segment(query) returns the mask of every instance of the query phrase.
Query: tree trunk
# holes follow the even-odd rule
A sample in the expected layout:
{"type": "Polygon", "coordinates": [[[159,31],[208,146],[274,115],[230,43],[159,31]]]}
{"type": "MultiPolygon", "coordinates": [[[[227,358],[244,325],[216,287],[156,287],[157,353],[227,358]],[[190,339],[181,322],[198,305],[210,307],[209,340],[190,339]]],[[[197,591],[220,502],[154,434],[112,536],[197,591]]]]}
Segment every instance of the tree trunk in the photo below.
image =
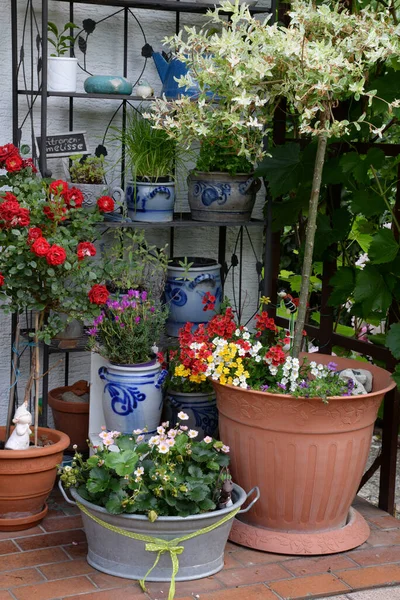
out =
{"type": "MultiPolygon", "coordinates": [[[[309,205],[309,210],[306,234],[300,294],[292,351],[293,357],[298,357],[301,350],[307,309],[307,304],[309,293],[310,278],[312,273],[312,265],[315,234],[322,175],[327,145],[327,134],[323,131],[318,137],[318,142],[314,170],[312,188],[309,205]]],[[[322,116],[320,126],[324,128],[325,118],[322,116]]]]}

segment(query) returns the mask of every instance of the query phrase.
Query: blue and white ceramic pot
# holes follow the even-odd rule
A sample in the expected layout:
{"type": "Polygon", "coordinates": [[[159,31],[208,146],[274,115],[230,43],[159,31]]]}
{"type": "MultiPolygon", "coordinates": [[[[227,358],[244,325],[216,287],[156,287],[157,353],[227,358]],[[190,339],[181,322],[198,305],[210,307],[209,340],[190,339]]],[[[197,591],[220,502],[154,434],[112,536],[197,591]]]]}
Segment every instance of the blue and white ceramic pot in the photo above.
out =
{"type": "Polygon", "coordinates": [[[187,257],[187,263],[193,263],[189,270],[178,265],[184,258],[174,258],[168,267],[165,289],[165,300],[169,307],[169,315],[166,326],[167,335],[176,337],[183,326],[188,322],[193,323],[195,327],[202,323],[210,321],[219,309],[223,294],[220,270],[221,266],[215,261],[210,259],[187,257]],[[216,297],[214,310],[204,310],[205,306],[203,299],[207,292],[216,297]]]}
{"type": "Polygon", "coordinates": [[[127,183],[125,192],[129,218],[134,221],[143,222],[168,222],[173,220],[173,216],[175,197],[175,184],[173,181],[161,182],[137,181],[134,182],[130,181],[127,183]]]}
{"type": "Polygon", "coordinates": [[[193,171],[188,177],[188,198],[193,220],[204,221],[221,221],[233,223],[241,222],[250,220],[257,193],[261,186],[261,179],[256,179],[250,174],[238,174],[234,176],[223,172],[205,172],[193,171]]]}
{"type": "Polygon", "coordinates": [[[216,437],[218,430],[218,412],[216,402],[216,396],[214,392],[206,393],[185,393],[168,390],[166,395],[164,409],[164,416],[165,420],[169,421],[172,427],[179,421],[178,417],[178,413],[183,411],[190,417],[184,424],[190,428],[198,431],[199,435],[195,440],[201,440],[207,436],[216,437]]]}
{"type": "Polygon", "coordinates": [[[130,435],[134,429],[142,429],[147,427],[149,434],[154,434],[160,423],[163,404],[163,398],[162,385],[166,377],[167,373],[156,360],[150,362],[131,365],[122,365],[111,363],[99,369],[99,376],[104,381],[103,402],[103,407],[106,429],[115,430],[130,435]]]}

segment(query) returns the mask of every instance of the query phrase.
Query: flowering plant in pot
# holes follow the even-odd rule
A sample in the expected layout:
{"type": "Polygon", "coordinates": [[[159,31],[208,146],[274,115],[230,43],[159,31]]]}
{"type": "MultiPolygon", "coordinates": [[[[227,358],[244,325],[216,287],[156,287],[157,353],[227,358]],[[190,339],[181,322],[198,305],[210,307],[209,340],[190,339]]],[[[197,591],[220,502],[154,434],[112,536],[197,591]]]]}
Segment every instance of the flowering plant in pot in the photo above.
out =
{"type": "Polygon", "coordinates": [[[107,366],[100,367],[99,374],[104,383],[103,408],[107,428],[111,430],[120,430],[126,433],[134,429],[147,427],[150,433],[154,433],[160,421],[162,406],[162,391],[161,387],[166,375],[156,357],[157,345],[163,332],[168,312],[167,307],[153,302],[147,291],[131,290],[116,300],[108,299],[99,316],[94,319],[93,326],[90,330],[89,347],[98,352],[108,361],[107,366]]]}
{"type": "MultiPolygon", "coordinates": [[[[43,479],[43,495],[37,494],[36,500],[29,499],[27,508],[23,508],[20,500],[11,499],[15,503],[11,509],[0,502],[0,528],[26,528],[39,521],[47,511],[45,501],[55,475],[55,465],[60,462],[62,449],[68,446],[68,437],[54,430],[38,430],[40,369],[39,352],[39,341],[48,342],[67,325],[58,313],[67,313],[67,322],[75,318],[83,319],[98,312],[99,296],[95,293],[101,287],[102,268],[93,264],[92,257],[97,253],[92,241],[94,234],[94,224],[101,219],[101,210],[107,210],[111,205],[111,199],[99,203],[98,211],[90,218],[85,217],[81,209],[82,199],[80,192],[61,180],[55,181],[44,180],[39,177],[33,162],[11,144],[0,147],[0,167],[6,171],[0,177],[0,245],[2,249],[0,256],[0,294],[3,311],[17,313],[17,327],[14,341],[14,374],[17,366],[20,324],[19,315],[29,309],[35,312],[34,345],[30,374],[25,392],[25,401],[29,399],[31,388],[35,382],[35,408],[34,447],[29,448],[29,430],[23,441],[17,439],[18,433],[17,428],[7,443],[7,447],[25,449],[21,451],[3,450],[1,463],[5,465],[4,477],[10,477],[10,463],[21,469],[17,476],[2,483],[1,489],[7,491],[7,496],[10,501],[10,489],[26,486],[29,474],[41,476],[32,469],[27,469],[24,461],[36,458],[40,461],[45,449],[50,467],[45,470],[47,479],[43,479]],[[45,434],[54,442],[51,449],[38,448],[39,434],[45,434]],[[16,513],[27,513],[27,518],[16,517],[16,513]],[[9,512],[9,518],[1,518],[9,512]],[[21,465],[17,460],[18,456],[22,461],[21,465]]],[[[6,431],[2,431],[3,439],[8,437],[13,408],[15,376],[12,376],[8,418],[6,431]]]]}
{"type": "Polygon", "coordinates": [[[61,31],[54,22],[48,22],[48,41],[54,48],[48,59],[48,91],[59,92],[76,92],[77,78],[77,66],[78,62],[76,58],[72,56],[65,56],[73,47],[75,39],[70,33],[79,26],[71,22],[67,22],[61,31]]]}
{"type": "Polygon", "coordinates": [[[206,375],[207,365],[203,359],[206,358],[204,342],[209,340],[205,324],[200,324],[193,333],[193,323],[188,323],[179,331],[178,344],[178,349],[171,348],[167,353],[166,358],[160,357],[168,367],[169,374],[166,381],[165,418],[174,423],[179,412],[184,410],[189,416],[189,426],[198,428],[200,437],[215,436],[218,429],[218,414],[216,404],[216,396],[211,384],[206,375]]]}
{"type": "Polygon", "coordinates": [[[60,480],[63,486],[71,489],[71,493],[82,512],[89,548],[88,559],[95,568],[119,576],[140,580],[141,586],[145,591],[145,579],[171,582],[168,599],[174,599],[175,580],[190,580],[210,575],[222,569],[224,549],[233,518],[247,497],[244,491],[232,483],[227,469],[229,462],[229,447],[210,437],[198,442],[198,432],[187,427],[189,416],[181,411],[177,423],[164,422],[148,441],[144,441],[145,431],[139,429],[128,435],[104,431],[100,434],[102,444],[88,460],[83,461],[80,454],[76,454],[72,465],[61,470],[60,480]]]}

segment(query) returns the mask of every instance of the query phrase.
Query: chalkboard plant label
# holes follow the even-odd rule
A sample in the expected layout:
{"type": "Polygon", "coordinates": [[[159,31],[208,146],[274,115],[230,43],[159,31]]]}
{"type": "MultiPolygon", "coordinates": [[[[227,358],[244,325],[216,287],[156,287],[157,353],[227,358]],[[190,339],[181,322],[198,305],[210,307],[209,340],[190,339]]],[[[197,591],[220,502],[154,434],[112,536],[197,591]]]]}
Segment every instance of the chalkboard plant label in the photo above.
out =
{"type": "MultiPolygon", "coordinates": [[[[78,154],[82,155],[90,153],[86,139],[86,132],[68,132],[64,133],[54,134],[46,136],[46,158],[66,157],[78,154]]],[[[36,138],[39,152],[40,154],[41,142],[41,138],[40,136],[36,138]]]]}

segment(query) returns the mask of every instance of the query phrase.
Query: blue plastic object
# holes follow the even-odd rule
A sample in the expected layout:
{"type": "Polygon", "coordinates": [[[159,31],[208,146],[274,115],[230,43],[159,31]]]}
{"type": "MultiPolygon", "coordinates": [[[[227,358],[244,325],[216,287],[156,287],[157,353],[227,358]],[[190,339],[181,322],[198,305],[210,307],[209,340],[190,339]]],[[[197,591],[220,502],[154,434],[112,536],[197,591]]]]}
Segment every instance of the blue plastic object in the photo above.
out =
{"type": "Polygon", "coordinates": [[[121,76],[115,76],[95,75],[87,78],[84,83],[84,88],[87,93],[110,94],[119,94],[130,95],[132,92],[132,84],[125,78],[121,76]]]}

